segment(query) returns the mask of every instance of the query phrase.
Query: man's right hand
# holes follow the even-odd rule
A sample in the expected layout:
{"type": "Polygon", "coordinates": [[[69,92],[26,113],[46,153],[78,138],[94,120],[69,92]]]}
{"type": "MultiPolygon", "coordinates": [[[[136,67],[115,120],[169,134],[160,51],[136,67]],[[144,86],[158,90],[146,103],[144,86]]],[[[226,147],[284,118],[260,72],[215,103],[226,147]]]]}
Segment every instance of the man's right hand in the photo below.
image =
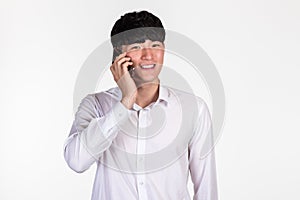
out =
{"type": "Polygon", "coordinates": [[[133,65],[133,63],[130,59],[130,57],[126,57],[126,52],[125,52],[116,57],[116,58],[110,68],[111,71],[115,81],[120,89],[122,93],[122,97],[121,102],[123,105],[129,109],[132,108],[133,105],[136,100],[137,92],[137,87],[128,70],[128,66],[133,65]]]}

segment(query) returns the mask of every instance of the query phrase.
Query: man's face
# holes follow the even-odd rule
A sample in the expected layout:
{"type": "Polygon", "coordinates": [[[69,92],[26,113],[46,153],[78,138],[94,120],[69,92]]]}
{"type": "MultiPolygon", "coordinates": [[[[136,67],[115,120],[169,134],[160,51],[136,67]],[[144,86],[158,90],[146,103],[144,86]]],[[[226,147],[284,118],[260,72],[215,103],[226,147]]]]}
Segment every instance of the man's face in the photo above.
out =
{"type": "Polygon", "coordinates": [[[138,83],[144,83],[157,82],[158,80],[158,76],[161,70],[163,64],[164,56],[164,43],[157,41],[146,40],[144,43],[136,43],[128,45],[123,45],[122,48],[122,52],[127,52],[126,56],[130,57],[132,62],[133,62],[134,72],[132,78],[138,83]]]}

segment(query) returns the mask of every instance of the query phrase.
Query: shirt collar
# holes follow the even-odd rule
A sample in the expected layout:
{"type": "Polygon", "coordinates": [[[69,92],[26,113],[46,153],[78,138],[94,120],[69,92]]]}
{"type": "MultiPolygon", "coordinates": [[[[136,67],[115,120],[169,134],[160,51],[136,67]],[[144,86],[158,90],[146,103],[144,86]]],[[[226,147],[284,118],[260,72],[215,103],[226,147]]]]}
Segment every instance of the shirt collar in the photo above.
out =
{"type": "Polygon", "coordinates": [[[170,100],[170,94],[168,90],[169,89],[164,86],[160,84],[159,85],[159,95],[157,101],[157,102],[162,101],[166,103],[166,106],[169,102],[170,100]]]}
{"type": "MultiPolygon", "coordinates": [[[[165,105],[167,106],[169,101],[170,101],[170,94],[167,87],[165,87],[160,84],[159,85],[159,94],[158,99],[154,102],[150,103],[149,105],[145,107],[145,109],[149,109],[154,106],[160,103],[161,102],[165,105]]],[[[143,109],[140,106],[135,103],[133,105],[133,110],[138,110],[143,109]]]]}
{"type": "MultiPolygon", "coordinates": [[[[156,102],[153,102],[153,104],[157,104],[161,102],[163,102],[166,106],[172,101],[172,97],[171,92],[167,86],[162,86],[164,85],[159,84],[159,94],[158,98],[156,102]]],[[[118,92],[117,96],[118,96],[120,100],[122,96],[122,93],[120,89],[118,88],[120,87],[116,87],[117,89],[117,94],[118,92]]],[[[134,104],[134,109],[136,106],[136,109],[141,108],[136,104],[134,104]]]]}

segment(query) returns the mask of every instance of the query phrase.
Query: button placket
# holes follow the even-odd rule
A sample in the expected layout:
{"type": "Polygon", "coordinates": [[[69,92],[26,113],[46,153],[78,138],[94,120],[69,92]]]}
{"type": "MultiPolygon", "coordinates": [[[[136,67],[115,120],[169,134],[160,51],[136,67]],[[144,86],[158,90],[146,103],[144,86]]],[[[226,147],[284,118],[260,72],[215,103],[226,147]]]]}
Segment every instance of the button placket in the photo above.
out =
{"type": "Polygon", "coordinates": [[[140,138],[141,135],[145,135],[144,134],[142,131],[146,129],[142,128],[145,123],[146,117],[145,113],[146,114],[144,110],[140,110],[139,113],[138,121],[138,125],[139,125],[137,129],[138,130],[137,137],[137,149],[136,156],[137,160],[136,165],[137,163],[137,172],[138,170],[137,179],[137,183],[138,189],[139,199],[143,200],[147,200],[147,192],[145,187],[146,183],[145,182],[145,177],[146,179],[144,172],[145,168],[144,157],[145,152],[145,148],[146,142],[145,144],[145,139],[140,138]]]}

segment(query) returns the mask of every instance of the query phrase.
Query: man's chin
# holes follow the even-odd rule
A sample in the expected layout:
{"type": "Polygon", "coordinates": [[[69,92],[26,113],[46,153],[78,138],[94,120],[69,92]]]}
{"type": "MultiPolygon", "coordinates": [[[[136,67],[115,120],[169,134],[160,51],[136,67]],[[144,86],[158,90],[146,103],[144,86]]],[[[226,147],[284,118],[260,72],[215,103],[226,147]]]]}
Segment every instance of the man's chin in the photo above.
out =
{"type": "Polygon", "coordinates": [[[140,87],[144,85],[151,84],[159,84],[159,79],[157,78],[146,78],[148,79],[144,78],[140,78],[138,79],[134,79],[135,83],[136,83],[137,87],[140,87]]]}

